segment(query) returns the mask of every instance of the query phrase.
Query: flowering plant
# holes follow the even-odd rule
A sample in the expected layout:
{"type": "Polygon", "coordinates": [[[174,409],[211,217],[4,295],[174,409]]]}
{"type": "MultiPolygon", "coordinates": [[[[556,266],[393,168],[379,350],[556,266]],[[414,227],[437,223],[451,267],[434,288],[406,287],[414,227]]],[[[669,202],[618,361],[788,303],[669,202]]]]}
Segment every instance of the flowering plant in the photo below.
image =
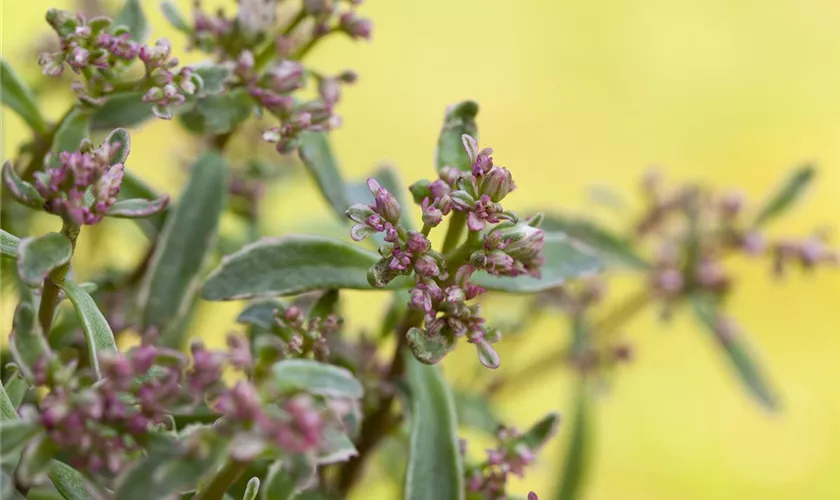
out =
{"type": "Polygon", "coordinates": [[[240,0],[236,16],[206,12],[197,1],[191,22],[167,1],[161,6],[167,19],[208,62],[185,66],[174,56],[168,40],[146,41],[147,22],[139,0],[128,0],[117,16],[86,16],[52,8],[45,16],[59,42],[37,60],[46,78],[72,77],[73,105],[55,123],[46,120],[30,87],[2,60],[2,101],[32,129],[32,141],[3,166],[2,249],[5,296],[17,299],[0,388],[0,482],[3,498],[128,499],[163,498],[226,499],[344,498],[357,486],[374,451],[389,456],[398,449],[405,498],[509,499],[508,477],[521,476],[559,426],[559,415],[549,413],[524,431],[501,423],[492,410],[492,396],[565,362],[581,376],[560,498],[576,498],[582,483],[586,427],[595,380],[632,356],[629,346],[610,339],[610,334],[648,304],[661,305],[667,316],[687,302],[721,347],[752,394],[767,407],[776,407],[776,396],[722,305],[733,283],[722,262],[728,254],[770,256],[779,275],[797,261],[805,268],[837,264],[838,257],[820,239],[765,241],[760,228],[787,209],[813,178],[812,168],[801,169],[750,218],[741,197],[691,185],[667,192],[655,175],[644,180],[648,208],[627,238],[588,220],[571,219],[552,207],[544,213],[520,214],[501,204],[516,187],[512,173],[477,143],[477,103],[465,100],[446,109],[436,149],[434,178],[403,186],[395,170],[386,167],[360,183],[343,179],[327,135],[342,122],[336,113],[342,87],[357,80],[353,71],[324,76],[303,64],[308,52],[332,33],[370,40],[373,24],[356,13],[361,1],[289,0],[279,3],[240,0]],[[244,135],[272,144],[271,156],[296,154],[353,240],[314,235],[261,236],[261,204],[267,186],[283,177],[263,166],[264,151],[253,147],[247,156],[230,154],[234,140],[244,135]],[[571,318],[570,346],[473,392],[453,391],[438,364],[463,341],[474,346],[479,370],[500,368],[499,343],[543,314],[557,311],[571,318]],[[148,120],[170,120],[198,138],[187,182],[174,203],[144,183],[131,159],[131,129],[148,120]],[[73,265],[78,240],[98,234],[107,218],[131,219],[146,237],[145,257],[130,270],[104,271],[81,283],[73,265]],[[185,337],[202,301],[243,301],[243,308],[223,350],[185,337]],[[341,297],[344,290],[379,290],[392,296],[377,337],[348,331],[342,318],[341,297]],[[617,309],[596,321],[607,281],[623,271],[636,274],[643,286],[617,309]],[[491,293],[529,296],[525,316],[502,322],[483,314],[481,303],[491,293]],[[458,436],[460,427],[475,427],[497,440],[481,457],[458,436]],[[40,215],[61,223],[59,231],[33,235],[40,215]],[[226,216],[246,227],[244,238],[222,227],[226,216]]]}

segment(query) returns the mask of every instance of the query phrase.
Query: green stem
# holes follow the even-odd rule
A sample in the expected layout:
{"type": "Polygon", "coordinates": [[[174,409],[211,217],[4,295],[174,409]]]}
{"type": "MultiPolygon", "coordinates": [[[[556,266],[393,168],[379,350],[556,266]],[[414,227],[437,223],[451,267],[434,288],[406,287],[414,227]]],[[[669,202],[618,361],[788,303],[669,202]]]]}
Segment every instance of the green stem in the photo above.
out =
{"type": "MultiPolygon", "coordinates": [[[[39,321],[43,329],[44,335],[48,336],[51,328],[55,310],[59,303],[60,288],[57,286],[64,280],[66,275],[70,268],[71,263],[69,262],[55,269],[44,279],[43,288],[39,312],[39,321]]],[[[80,226],[66,220],[64,220],[61,233],[69,239],[71,243],[71,261],[72,259],[72,253],[75,251],[76,241],[80,231],[80,226]]]]}
{"type": "Polygon", "coordinates": [[[248,462],[241,462],[229,459],[206,486],[201,488],[192,498],[192,500],[222,500],[227,491],[239,478],[248,466],[248,462]]]}
{"type": "Polygon", "coordinates": [[[446,254],[452,251],[458,244],[461,238],[463,232],[466,227],[467,215],[462,212],[454,212],[450,220],[449,224],[441,252],[446,254]]]}
{"type": "Polygon", "coordinates": [[[467,239],[461,246],[449,253],[444,255],[444,259],[446,263],[447,269],[456,269],[468,261],[470,257],[478,248],[480,232],[469,231],[467,239]]]}
{"type": "MultiPolygon", "coordinates": [[[[352,487],[358,480],[363,467],[371,452],[379,442],[390,431],[391,410],[396,394],[396,390],[391,390],[383,395],[379,405],[373,412],[364,419],[357,446],[358,455],[349,461],[341,468],[338,479],[338,486],[341,498],[345,498],[352,487]]],[[[386,380],[386,384],[394,386],[403,375],[405,369],[403,351],[407,343],[405,336],[409,329],[421,325],[423,318],[423,312],[415,309],[409,309],[397,331],[397,344],[389,371],[386,380]]]]}
{"type": "Polygon", "coordinates": [[[305,45],[301,48],[295,56],[294,59],[299,61],[303,59],[314,47],[317,43],[325,38],[331,34],[341,31],[337,28],[332,28],[331,30],[319,36],[314,37],[305,45]]]}
{"type": "Polygon", "coordinates": [[[71,114],[76,108],[75,104],[69,108],[64,114],[50,129],[46,135],[36,137],[34,150],[31,159],[21,173],[21,178],[27,181],[31,181],[36,171],[43,168],[45,158],[52,146],[56,133],[63,123],[71,114]]]}
{"type": "MultiPolygon", "coordinates": [[[[264,49],[258,53],[255,59],[255,70],[259,72],[275,58],[277,47],[274,39],[273,38],[264,49]]],[[[293,19],[291,23],[280,33],[280,36],[289,36],[306,18],[305,10],[301,10],[293,19]]]]}

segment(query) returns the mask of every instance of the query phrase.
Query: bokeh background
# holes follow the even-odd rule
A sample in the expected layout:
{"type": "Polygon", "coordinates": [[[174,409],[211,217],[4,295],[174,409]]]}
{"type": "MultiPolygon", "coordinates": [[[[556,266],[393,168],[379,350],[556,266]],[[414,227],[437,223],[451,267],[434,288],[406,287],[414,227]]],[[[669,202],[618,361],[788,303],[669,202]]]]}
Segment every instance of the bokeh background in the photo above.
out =
{"type": "MultiPolygon", "coordinates": [[[[345,125],[331,136],[345,174],[359,178],[383,161],[393,162],[407,181],[431,175],[434,147],[445,106],[468,97],[480,101],[480,143],[494,147],[496,161],[512,169],[519,187],[506,204],[518,210],[550,207],[601,213],[609,224],[622,220],[597,207],[585,193],[593,187],[609,185],[632,199],[641,173],[657,164],[674,180],[701,180],[717,187],[740,187],[754,202],[778,184],[791,168],[809,160],[818,165],[818,183],[795,211],[773,226],[771,232],[804,235],[823,225],[840,227],[840,3],[829,0],[588,0],[427,0],[420,2],[369,0],[361,11],[376,22],[371,44],[332,39],[313,52],[312,65],[331,73],[351,67],[361,75],[358,84],[345,92],[340,109],[345,125]]],[[[622,369],[597,407],[595,443],[585,500],[684,499],[839,499],[840,485],[840,271],[792,275],[780,284],[769,277],[766,267],[739,260],[733,268],[741,283],[730,304],[765,362],[785,405],[780,415],[766,414],[748,400],[709,340],[689,319],[679,317],[667,327],[658,323],[653,310],[627,326],[624,336],[636,346],[637,361],[622,369]]],[[[184,177],[179,164],[190,156],[189,143],[165,123],[153,121],[133,133],[130,167],[159,189],[176,194],[184,177]]],[[[39,79],[34,47],[48,30],[42,16],[48,7],[72,7],[72,2],[46,0],[2,1],[2,52],[30,82],[39,79]]],[[[565,411],[572,398],[570,373],[558,369],[498,401],[500,412],[512,422],[525,427],[548,411],[565,411]]],[[[272,191],[264,228],[271,235],[291,231],[328,213],[312,184],[306,179],[272,191]]],[[[546,318],[530,331],[515,352],[503,352],[502,374],[528,364],[542,349],[565,341],[565,326],[559,318],[546,318]]],[[[543,451],[539,465],[512,489],[522,494],[532,489],[548,498],[560,468],[561,449],[569,435],[562,426],[557,440],[543,451]]],[[[82,259],[77,272],[81,276],[100,265],[100,257],[133,263],[143,250],[130,244],[137,235],[128,224],[117,222],[111,228],[127,237],[101,243],[97,258],[82,259]]],[[[216,343],[231,324],[239,305],[225,304],[205,309],[195,332],[216,343]]],[[[375,321],[384,296],[360,294],[349,297],[350,326],[362,327],[375,321]]],[[[3,159],[13,156],[27,129],[5,108],[2,115],[3,159]]],[[[177,54],[185,44],[164,22],[154,0],[145,5],[153,26],[152,37],[169,36],[177,54]]],[[[395,498],[400,491],[383,478],[357,498],[395,498]]],[[[42,102],[51,118],[65,110],[69,92],[44,95],[42,102]]],[[[457,379],[460,365],[475,363],[471,356],[447,361],[445,370],[457,379]]],[[[11,328],[10,300],[3,299],[2,332],[11,328]]],[[[179,1],[182,10],[189,12],[189,1],[179,1]]]]}

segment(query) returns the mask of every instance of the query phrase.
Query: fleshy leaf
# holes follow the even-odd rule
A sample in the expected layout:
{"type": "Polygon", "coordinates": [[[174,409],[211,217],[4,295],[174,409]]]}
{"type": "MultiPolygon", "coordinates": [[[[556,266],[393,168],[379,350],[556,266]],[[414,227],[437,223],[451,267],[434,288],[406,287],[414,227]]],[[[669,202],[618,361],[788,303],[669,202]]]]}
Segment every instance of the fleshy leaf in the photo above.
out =
{"type": "Polygon", "coordinates": [[[550,439],[556,434],[560,421],[560,416],[555,413],[550,413],[531,427],[528,431],[518,438],[517,442],[525,445],[531,450],[536,450],[542,448],[546,443],[550,439]]]}
{"type": "Polygon", "coordinates": [[[411,500],[464,499],[463,469],[457,431],[457,421],[454,402],[449,387],[438,366],[430,366],[421,363],[406,353],[406,370],[410,393],[411,423],[410,448],[404,487],[404,499],[411,500]]]}
{"type": "Polygon", "coordinates": [[[6,161],[3,166],[2,173],[3,182],[9,190],[13,197],[21,203],[32,208],[38,209],[42,209],[45,202],[45,200],[30,183],[23,181],[18,175],[14,167],[10,161],[6,161]]]}
{"type": "Polygon", "coordinates": [[[310,393],[330,397],[337,397],[355,399],[361,398],[363,394],[363,389],[359,381],[353,377],[352,373],[345,369],[340,367],[306,359],[288,359],[275,363],[272,367],[273,378],[269,383],[272,389],[283,391],[296,390],[304,390],[310,393]]]}
{"type": "Polygon", "coordinates": [[[149,27],[147,19],[142,9],[140,0],[126,0],[123,8],[113,21],[113,27],[121,26],[125,26],[131,35],[131,39],[142,43],[146,40],[149,34],[149,27]]]}
{"type": "Polygon", "coordinates": [[[226,165],[224,159],[216,153],[208,152],[193,167],[189,183],[168,216],[164,229],[156,246],[151,265],[144,281],[139,300],[143,327],[156,326],[163,332],[185,317],[194,298],[203,264],[213,249],[226,192],[225,169],[226,165]]]}
{"type": "Polygon", "coordinates": [[[18,273],[23,283],[33,287],[39,286],[51,271],[66,264],[70,261],[73,252],[70,240],[61,233],[49,233],[35,238],[24,238],[20,243],[18,250],[19,255],[18,262],[18,273]]]}
{"type": "Polygon", "coordinates": [[[247,246],[223,259],[221,265],[208,276],[201,295],[208,300],[231,300],[267,296],[291,295],[314,290],[339,289],[372,289],[367,279],[368,269],[380,259],[378,255],[343,241],[316,236],[294,235],[280,238],[265,238],[247,246]]]}
{"type": "Polygon", "coordinates": [[[0,59],[0,101],[14,111],[37,133],[45,136],[48,132],[48,126],[37,105],[35,97],[28,85],[17,75],[5,59],[0,59]]]}
{"type": "Polygon", "coordinates": [[[47,476],[64,499],[69,500],[92,500],[93,498],[87,489],[84,477],[78,471],[66,464],[56,460],[52,460],[47,476]]]}
{"type": "Polygon", "coordinates": [[[131,140],[129,132],[123,128],[116,128],[110,132],[103,142],[103,143],[111,146],[112,150],[112,155],[110,164],[113,165],[126,162],[131,150],[131,140]]]}
{"type": "Polygon", "coordinates": [[[317,459],[318,465],[327,465],[346,461],[358,454],[353,442],[343,431],[336,426],[328,426],[324,432],[320,444],[319,442],[317,459]]]}
{"type": "Polygon", "coordinates": [[[409,347],[416,358],[420,361],[426,364],[435,364],[442,360],[445,356],[455,348],[457,343],[455,337],[440,334],[434,335],[424,330],[415,327],[410,329],[406,335],[409,347]]]}
{"type": "Polygon", "coordinates": [[[108,130],[117,127],[123,127],[134,128],[148,120],[153,116],[152,110],[154,103],[142,101],[143,92],[127,92],[115,93],[107,97],[103,105],[93,111],[91,119],[91,127],[95,130],[108,130]]]}
{"type": "Polygon", "coordinates": [[[454,395],[455,406],[459,424],[462,426],[481,430],[489,434],[495,433],[501,424],[501,421],[493,410],[487,397],[479,393],[455,390],[454,395]]]}
{"type": "Polygon", "coordinates": [[[470,171],[472,166],[469,156],[463,145],[462,138],[463,133],[477,138],[477,128],[475,120],[478,112],[478,104],[473,101],[464,101],[449,108],[446,113],[438,141],[436,153],[436,166],[438,171],[447,166],[454,167],[461,171],[470,171]]]}
{"type": "Polygon", "coordinates": [[[161,7],[163,13],[165,17],[174,28],[186,34],[192,34],[192,27],[190,24],[175,4],[167,0],[167,1],[162,2],[161,7]]]}
{"type": "Polygon", "coordinates": [[[345,189],[344,183],[340,169],[331,149],[327,134],[322,132],[303,132],[300,137],[299,156],[318,186],[324,198],[332,208],[334,212],[341,220],[345,220],[344,212],[350,205],[345,189]]]}
{"type": "Polygon", "coordinates": [[[41,434],[29,442],[21,454],[20,461],[16,471],[16,476],[25,484],[31,484],[38,477],[49,468],[52,458],[58,450],[58,446],[51,440],[47,439],[45,435],[41,434]]]}
{"type": "Polygon", "coordinates": [[[224,83],[231,75],[231,71],[226,67],[218,65],[208,64],[209,65],[195,66],[194,69],[195,73],[201,77],[203,81],[203,88],[201,91],[201,96],[210,95],[214,95],[222,93],[225,89],[224,83]]]}
{"type": "Polygon", "coordinates": [[[770,410],[778,410],[778,401],[765,376],[749,347],[745,338],[736,331],[722,335],[719,331],[727,321],[720,311],[714,297],[707,294],[698,293],[691,296],[690,300],[696,317],[707,330],[713,334],[731,362],[741,381],[751,394],[761,405],[770,410]]]}
{"type": "Polygon", "coordinates": [[[581,379],[578,383],[577,393],[575,397],[571,432],[565,455],[563,469],[557,493],[554,497],[560,500],[574,500],[580,498],[589,462],[592,429],[591,431],[592,420],[590,408],[591,403],[585,380],[581,379]]]}
{"type": "Polygon", "coordinates": [[[0,229],[0,254],[6,258],[17,259],[20,240],[19,238],[9,233],[4,230],[0,229]]]}
{"type": "Polygon", "coordinates": [[[324,318],[332,314],[336,314],[338,309],[340,296],[338,290],[329,290],[321,295],[312,307],[308,314],[309,318],[324,318]]]}
{"type": "Polygon", "coordinates": [[[242,500],[256,500],[260,487],[260,479],[257,477],[252,477],[247,483],[245,492],[242,500]]]}
{"type": "Polygon", "coordinates": [[[27,444],[42,431],[41,427],[37,423],[25,421],[20,419],[15,415],[14,417],[0,421],[0,440],[3,444],[2,451],[2,457],[4,462],[9,458],[20,452],[22,447],[27,444]]]}
{"type": "Polygon", "coordinates": [[[51,149],[51,154],[48,156],[47,163],[48,168],[54,168],[60,165],[59,154],[66,151],[69,152],[77,151],[83,139],[89,137],[90,133],[90,115],[89,110],[84,110],[76,108],[67,115],[58,127],[53,142],[51,149]]]}
{"type": "Polygon", "coordinates": [[[216,95],[209,95],[196,101],[193,109],[180,115],[182,122],[187,129],[198,134],[223,134],[231,131],[236,126],[250,117],[254,108],[253,101],[244,89],[238,89],[216,95]]]}
{"type": "Polygon", "coordinates": [[[113,333],[106,319],[90,295],[86,292],[76,283],[66,278],[59,286],[65,293],[72,303],[84,331],[89,354],[89,359],[98,379],[101,379],[98,357],[100,353],[118,353],[113,333]]]}
{"type": "Polygon", "coordinates": [[[800,198],[815,176],[815,168],[809,164],[794,171],[786,181],[779,188],[765,203],[755,220],[754,225],[759,226],[764,224],[780,215],[790,208],[800,198]]]}
{"type": "MultiPolygon", "coordinates": [[[[167,196],[159,193],[148,185],[142,180],[134,175],[131,171],[125,170],[120,192],[117,198],[117,203],[133,199],[159,200],[167,196]]],[[[144,233],[151,238],[158,234],[163,227],[166,215],[169,211],[165,210],[155,215],[140,219],[135,219],[135,221],[144,233]]]]}
{"type": "Polygon", "coordinates": [[[282,461],[276,461],[269,467],[264,486],[261,490],[260,496],[261,500],[290,500],[297,497],[298,493],[313,486],[316,479],[314,463],[308,463],[306,459],[300,455],[293,455],[282,461]]]}
{"type": "Polygon", "coordinates": [[[561,233],[551,233],[545,232],[543,251],[545,258],[545,263],[541,269],[542,277],[538,279],[530,276],[508,277],[491,276],[482,271],[475,274],[473,281],[489,290],[517,293],[535,293],[547,290],[562,284],[569,279],[580,278],[593,275],[602,269],[602,262],[591,248],[561,233]]]}
{"type": "Polygon", "coordinates": [[[52,354],[36,315],[36,307],[29,301],[24,300],[19,303],[15,311],[13,323],[13,331],[9,338],[9,345],[12,356],[23,374],[29,379],[33,379],[32,368],[42,357],[52,354]]]}
{"type": "Polygon", "coordinates": [[[540,227],[547,232],[560,232],[588,245],[593,249],[603,258],[605,265],[612,267],[622,267],[631,269],[644,270],[650,267],[648,263],[634,251],[630,243],[607,229],[587,220],[581,219],[574,219],[555,214],[545,216],[540,227]]]}
{"type": "Polygon", "coordinates": [[[14,405],[5,388],[2,382],[0,382],[0,422],[2,422],[19,419],[16,406],[14,405]]]}
{"type": "Polygon", "coordinates": [[[138,198],[124,200],[115,202],[107,211],[106,215],[110,217],[121,218],[147,218],[159,214],[165,210],[169,202],[168,196],[154,200],[136,199],[138,198]]]}
{"type": "Polygon", "coordinates": [[[10,372],[7,378],[3,383],[4,388],[11,403],[16,409],[19,408],[29,389],[29,384],[24,378],[18,367],[12,363],[5,368],[10,372]]]}
{"type": "Polygon", "coordinates": [[[252,325],[265,330],[270,330],[275,326],[274,311],[283,307],[281,303],[277,301],[260,301],[248,305],[239,315],[236,320],[239,323],[252,325]]]}

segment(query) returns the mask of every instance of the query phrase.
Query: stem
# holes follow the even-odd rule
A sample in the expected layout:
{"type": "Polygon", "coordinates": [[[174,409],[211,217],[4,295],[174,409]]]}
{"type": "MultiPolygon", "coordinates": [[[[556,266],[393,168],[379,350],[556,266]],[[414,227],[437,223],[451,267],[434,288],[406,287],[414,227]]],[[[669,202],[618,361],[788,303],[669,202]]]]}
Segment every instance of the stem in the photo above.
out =
{"type": "MultiPolygon", "coordinates": [[[[48,336],[52,323],[55,310],[59,303],[59,296],[60,288],[56,285],[62,282],[70,268],[71,262],[69,262],[53,270],[48,276],[44,278],[42,296],[38,316],[44,335],[48,336]]],[[[80,231],[80,226],[65,220],[60,232],[69,239],[71,243],[71,261],[76,245],[76,241],[80,231]]]]}
{"type": "Polygon", "coordinates": [[[464,244],[458,248],[443,257],[446,263],[447,269],[456,269],[469,260],[469,258],[477,249],[479,241],[479,232],[470,231],[464,244]]]}
{"type": "MultiPolygon", "coordinates": [[[[338,481],[338,486],[341,498],[346,497],[349,491],[358,480],[363,467],[371,452],[391,428],[390,424],[391,408],[395,398],[395,391],[391,390],[383,395],[379,406],[368,416],[364,419],[357,448],[358,455],[346,463],[340,470],[338,481]]],[[[423,318],[422,312],[412,309],[407,312],[405,317],[397,331],[397,344],[388,374],[385,380],[387,384],[393,386],[403,375],[405,367],[404,363],[403,350],[407,343],[405,336],[409,329],[420,324],[423,318]]]]}
{"type": "MultiPolygon", "coordinates": [[[[603,319],[592,327],[591,332],[593,339],[597,336],[603,337],[615,331],[642,311],[652,298],[647,289],[642,289],[631,296],[612,311],[603,319]]],[[[565,347],[554,351],[531,363],[525,368],[515,373],[506,380],[499,383],[494,389],[494,395],[511,389],[525,383],[532,383],[535,377],[539,377],[547,371],[560,365],[572,353],[565,347]]]]}
{"type": "Polygon", "coordinates": [[[70,107],[58,121],[51,127],[46,135],[40,136],[36,136],[35,141],[35,145],[32,157],[27,165],[21,173],[21,178],[26,181],[32,181],[34,172],[43,167],[44,159],[49,152],[55,137],[57,131],[65,120],[76,108],[76,105],[70,107]]]}
{"type": "Polygon", "coordinates": [[[444,241],[441,253],[446,254],[452,251],[457,245],[466,226],[467,215],[462,212],[455,212],[451,218],[444,241]]]}
{"type": "MultiPolygon", "coordinates": [[[[274,58],[277,50],[276,41],[272,40],[255,58],[255,68],[258,73],[274,58]]],[[[305,20],[306,14],[303,9],[293,18],[291,23],[281,32],[279,36],[288,36],[305,20]]]]}
{"type": "Polygon", "coordinates": [[[192,500],[222,500],[227,491],[239,478],[248,466],[248,462],[241,462],[230,459],[223,466],[207,485],[199,490],[192,498],[192,500]]]}
{"type": "Polygon", "coordinates": [[[299,61],[303,59],[308,53],[317,43],[325,38],[331,34],[336,33],[340,31],[337,27],[335,27],[320,36],[313,37],[309,42],[301,48],[295,56],[294,59],[299,61]]]}

